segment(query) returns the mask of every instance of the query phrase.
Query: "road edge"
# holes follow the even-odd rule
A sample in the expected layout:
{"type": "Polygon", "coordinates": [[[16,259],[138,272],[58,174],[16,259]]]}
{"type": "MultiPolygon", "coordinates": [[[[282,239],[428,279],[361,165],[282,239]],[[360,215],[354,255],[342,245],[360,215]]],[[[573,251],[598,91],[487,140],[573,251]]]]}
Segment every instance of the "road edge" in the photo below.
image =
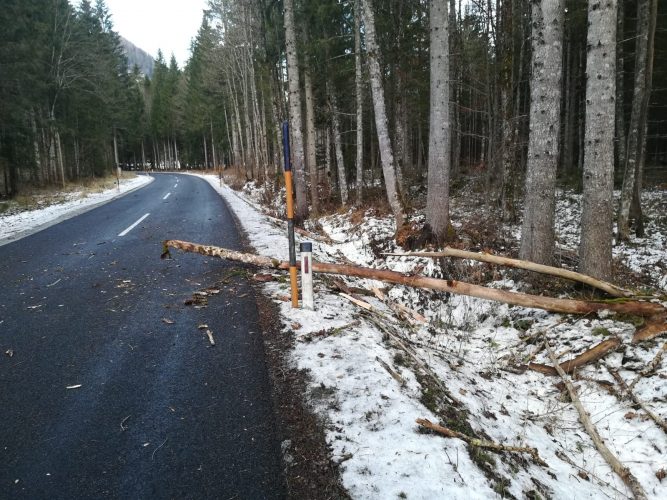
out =
{"type": "MultiPolygon", "coordinates": [[[[294,347],[294,336],[282,331],[283,322],[276,306],[266,294],[259,283],[252,283],[259,316],[266,363],[270,382],[272,403],[277,421],[278,438],[281,444],[281,457],[288,498],[299,500],[306,498],[310,500],[347,500],[351,498],[343,486],[338,465],[333,461],[330,448],[326,441],[325,424],[311,408],[306,397],[309,377],[308,373],[295,367],[289,356],[294,347]]],[[[199,177],[210,185],[220,197],[232,216],[244,248],[253,249],[246,232],[236,213],[223,194],[217,189],[215,180],[200,174],[185,172],[183,174],[199,177]]]]}
{"type": "Polygon", "coordinates": [[[0,238],[0,247],[20,240],[49,228],[60,223],[88,212],[112,201],[116,200],[145,187],[152,183],[156,179],[149,174],[144,174],[151,180],[127,191],[119,193],[107,199],[69,211],[49,221],[19,232],[11,236],[0,238]]]}

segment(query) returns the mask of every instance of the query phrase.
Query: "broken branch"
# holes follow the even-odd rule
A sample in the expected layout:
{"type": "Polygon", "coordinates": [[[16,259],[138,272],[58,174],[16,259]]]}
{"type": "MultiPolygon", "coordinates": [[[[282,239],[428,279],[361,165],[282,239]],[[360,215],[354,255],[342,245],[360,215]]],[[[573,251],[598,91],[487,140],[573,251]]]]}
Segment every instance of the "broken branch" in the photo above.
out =
{"type": "Polygon", "coordinates": [[[538,264],[530,261],[508,258],[508,257],[492,255],[487,253],[476,253],[447,247],[443,251],[435,252],[386,253],[387,256],[406,257],[417,257],[432,258],[449,257],[472,260],[527,270],[539,273],[558,277],[586,284],[595,288],[603,291],[615,297],[631,297],[634,293],[607,282],[599,280],[587,275],[565,269],[538,264]]]}
{"type": "MultiPolygon", "coordinates": [[[[560,369],[567,374],[571,373],[576,369],[590,363],[597,361],[605,356],[610,352],[616,350],[621,344],[620,338],[615,337],[614,338],[603,341],[590,349],[580,354],[574,358],[566,361],[559,364],[560,369]]],[[[536,363],[529,363],[527,368],[548,375],[558,375],[560,371],[552,366],[536,363]]]]}
{"type": "Polygon", "coordinates": [[[667,432],[667,422],[658,415],[653,412],[628,386],[618,371],[606,366],[608,371],[617,382],[622,391],[628,396],[664,431],[667,432]]]}
{"type": "Polygon", "coordinates": [[[558,363],[551,347],[545,338],[545,346],[554,365],[556,370],[563,381],[573,404],[578,412],[580,421],[601,455],[612,469],[619,476],[632,492],[635,499],[640,500],[646,500],[647,496],[638,480],[631,472],[609,449],[604,443],[596,428],[578,397],[576,389],[565,372],[558,363]]]}
{"type": "Polygon", "coordinates": [[[520,453],[528,453],[539,464],[548,467],[548,464],[540,457],[536,448],[505,445],[500,443],[480,439],[471,437],[458,431],[453,430],[434,423],[426,419],[416,419],[416,423],[423,427],[442,435],[446,437],[457,438],[462,440],[473,446],[498,451],[520,453]]]}

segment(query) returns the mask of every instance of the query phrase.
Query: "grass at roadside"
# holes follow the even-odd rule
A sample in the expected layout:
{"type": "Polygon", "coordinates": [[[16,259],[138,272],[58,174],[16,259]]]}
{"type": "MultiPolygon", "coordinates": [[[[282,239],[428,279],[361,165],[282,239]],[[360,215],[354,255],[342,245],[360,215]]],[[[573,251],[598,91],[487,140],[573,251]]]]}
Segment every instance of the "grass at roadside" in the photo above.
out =
{"type": "MultiPolygon", "coordinates": [[[[19,195],[7,200],[0,200],[0,214],[15,213],[41,208],[87,197],[89,195],[102,192],[116,187],[116,180],[115,176],[83,178],[75,182],[69,182],[64,186],[54,186],[38,188],[24,188],[19,195]]],[[[137,177],[134,172],[123,172],[120,180],[127,180],[137,177]]]]}

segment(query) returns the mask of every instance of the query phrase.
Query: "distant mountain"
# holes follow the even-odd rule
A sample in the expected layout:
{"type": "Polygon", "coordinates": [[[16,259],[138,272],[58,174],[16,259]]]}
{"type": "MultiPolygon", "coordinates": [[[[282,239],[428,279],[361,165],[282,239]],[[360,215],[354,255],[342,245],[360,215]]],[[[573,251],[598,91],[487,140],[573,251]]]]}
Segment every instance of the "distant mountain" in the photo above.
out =
{"type": "Polygon", "coordinates": [[[152,56],[129,41],[121,36],[120,38],[123,48],[128,60],[128,67],[131,71],[136,64],[145,76],[152,77],[154,66],[154,60],[152,56]]]}

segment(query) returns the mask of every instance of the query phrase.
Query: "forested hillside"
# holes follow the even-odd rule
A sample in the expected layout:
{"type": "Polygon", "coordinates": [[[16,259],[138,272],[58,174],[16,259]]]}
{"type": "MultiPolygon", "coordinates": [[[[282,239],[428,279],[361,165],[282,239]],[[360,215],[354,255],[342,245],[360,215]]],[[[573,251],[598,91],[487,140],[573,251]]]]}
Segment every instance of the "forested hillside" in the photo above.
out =
{"type": "Polygon", "coordinates": [[[634,229],[641,233],[641,188],[646,182],[663,182],[667,157],[666,125],[667,93],[661,83],[667,75],[667,32],[658,28],[667,17],[667,4],[652,0],[617,0],[604,9],[584,0],[533,1],[377,0],[322,1],[212,0],[192,47],[192,56],[183,70],[159,54],[150,80],[130,71],[103,1],[83,1],[76,9],[65,0],[50,2],[12,0],[0,13],[2,78],[0,82],[0,156],[3,194],[11,196],[27,185],[55,184],[109,171],[116,164],[158,168],[231,167],[250,180],[274,180],[282,159],[280,123],[290,119],[298,219],[334,206],[385,200],[400,226],[412,209],[426,207],[426,235],[440,243],[448,237],[448,193],[465,185],[476,189],[501,219],[515,221],[525,213],[521,254],[535,261],[550,262],[553,245],[554,188],[560,182],[584,192],[584,234],[582,256],[593,274],[608,276],[610,269],[591,264],[610,257],[612,189],[624,187],[618,228],[623,239],[634,229]]]}
{"type": "Polygon", "coordinates": [[[152,76],[154,65],[154,61],[153,57],[143,50],[135,45],[130,41],[121,36],[120,41],[127,59],[129,68],[133,68],[137,66],[142,74],[150,78],[152,76]]]}

